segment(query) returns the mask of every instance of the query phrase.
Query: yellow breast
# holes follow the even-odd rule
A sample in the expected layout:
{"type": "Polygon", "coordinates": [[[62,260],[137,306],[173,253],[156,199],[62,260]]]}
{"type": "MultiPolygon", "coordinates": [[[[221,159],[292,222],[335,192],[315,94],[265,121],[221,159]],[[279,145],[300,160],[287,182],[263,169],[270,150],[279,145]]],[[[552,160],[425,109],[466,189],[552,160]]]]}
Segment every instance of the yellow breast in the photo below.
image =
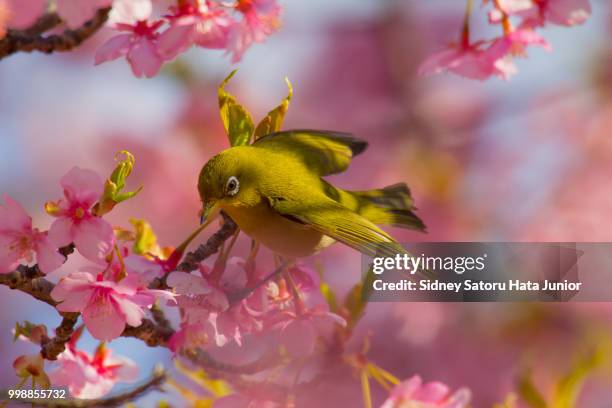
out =
{"type": "Polygon", "coordinates": [[[267,205],[263,203],[252,207],[221,206],[223,210],[229,215],[246,234],[278,254],[292,258],[297,258],[309,256],[330,245],[335,241],[331,238],[320,233],[309,226],[292,221],[280,215],[267,205]]]}

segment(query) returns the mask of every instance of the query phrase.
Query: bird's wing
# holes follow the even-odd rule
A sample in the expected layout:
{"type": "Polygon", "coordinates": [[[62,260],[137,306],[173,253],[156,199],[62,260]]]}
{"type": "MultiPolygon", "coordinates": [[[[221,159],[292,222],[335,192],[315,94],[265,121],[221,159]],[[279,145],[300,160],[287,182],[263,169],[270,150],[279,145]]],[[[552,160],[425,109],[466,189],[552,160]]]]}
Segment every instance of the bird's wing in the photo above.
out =
{"type": "Polygon", "coordinates": [[[367,146],[367,142],[357,139],[346,133],[311,130],[290,130],[268,134],[254,142],[253,147],[284,152],[301,161],[310,169],[320,176],[330,175],[346,170],[352,158],[365,150],[367,146]]]}
{"type": "Polygon", "coordinates": [[[288,199],[268,198],[271,207],[279,214],[294,221],[306,224],[322,233],[335,239],[371,257],[380,256],[394,256],[399,253],[405,253],[404,249],[389,235],[367,219],[325,196],[316,195],[317,199],[312,198],[305,201],[295,201],[288,199]]]}

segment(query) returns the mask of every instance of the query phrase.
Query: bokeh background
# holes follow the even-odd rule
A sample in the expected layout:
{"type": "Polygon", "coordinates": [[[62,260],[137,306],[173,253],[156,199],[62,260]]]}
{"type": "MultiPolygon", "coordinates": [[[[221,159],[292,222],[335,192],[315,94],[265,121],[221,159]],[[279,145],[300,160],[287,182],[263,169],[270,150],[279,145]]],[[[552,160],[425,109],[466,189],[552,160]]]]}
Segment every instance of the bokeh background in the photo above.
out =
{"type": "MultiPolygon", "coordinates": [[[[59,55],[15,55],[0,62],[0,190],[21,202],[32,214],[36,225],[45,229],[53,221],[43,213],[42,204],[61,195],[58,179],[74,165],[109,174],[116,151],[128,148],[137,158],[131,186],[144,185],[144,191],[112,212],[109,219],[117,225],[127,225],[128,218],[147,218],[164,245],[176,245],[197,225],[199,202],[195,185],[202,163],[228,145],[218,115],[216,87],[232,68],[240,69],[228,88],[259,119],[287,93],[283,79],[287,75],[296,89],[284,128],[318,128],[351,132],[371,142],[369,150],[333,181],[344,188],[367,189],[404,181],[410,185],[420,213],[428,227],[427,235],[394,229],[392,233],[401,241],[611,241],[612,235],[612,9],[608,0],[591,0],[593,14],[586,24],[573,28],[547,27],[542,33],[553,46],[553,52],[530,48],[528,58],[518,61],[519,74],[509,82],[494,79],[483,83],[447,75],[419,78],[415,70],[424,58],[456,38],[461,25],[464,1],[286,0],[282,30],[248,52],[241,63],[233,67],[221,52],[192,50],[151,80],[136,80],[124,61],[93,67],[93,52],[108,34],[99,34],[74,53],[59,55]]],[[[536,382],[546,391],[567,370],[576,355],[595,339],[606,339],[612,326],[612,304],[495,304],[379,303],[370,305],[358,335],[371,335],[371,358],[401,378],[419,374],[426,380],[442,380],[453,387],[466,386],[474,390],[474,407],[487,407],[504,399],[525,366],[533,367],[536,382]]],[[[31,345],[12,342],[11,330],[16,321],[29,320],[55,327],[60,319],[50,307],[32,302],[27,296],[0,286],[0,388],[8,388],[17,382],[10,364],[17,355],[35,351],[31,345]]],[[[321,262],[332,286],[342,293],[359,279],[360,256],[347,248],[336,246],[308,263],[321,262]]],[[[338,373],[337,380],[316,389],[309,404],[313,407],[360,406],[359,380],[347,369],[338,373]]],[[[172,364],[169,351],[150,349],[131,339],[116,339],[110,348],[139,362],[144,378],[155,363],[172,364]]],[[[603,370],[588,381],[578,407],[603,408],[612,406],[612,372],[603,370]]],[[[476,6],[473,31],[485,36],[489,33],[484,12],[476,6]]],[[[51,278],[57,278],[80,265],[77,255],[51,278]]],[[[154,393],[138,401],[138,406],[153,406],[160,394],[154,393]]],[[[80,344],[92,351],[96,342],[86,336],[80,344]]],[[[374,386],[376,402],[383,401],[385,393],[374,386]]]]}

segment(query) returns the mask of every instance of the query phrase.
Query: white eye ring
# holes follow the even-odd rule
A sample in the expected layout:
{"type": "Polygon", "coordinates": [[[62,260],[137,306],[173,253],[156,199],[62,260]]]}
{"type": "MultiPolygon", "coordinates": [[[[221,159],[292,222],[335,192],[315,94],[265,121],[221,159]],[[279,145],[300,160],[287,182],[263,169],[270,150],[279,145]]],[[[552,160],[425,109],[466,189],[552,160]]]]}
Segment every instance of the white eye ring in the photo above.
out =
{"type": "Polygon", "coordinates": [[[239,180],[234,176],[230,176],[227,181],[226,184],[226,194],[230,196],[234,196],[235,195],[239,192],[240,186],[239,180]]]}

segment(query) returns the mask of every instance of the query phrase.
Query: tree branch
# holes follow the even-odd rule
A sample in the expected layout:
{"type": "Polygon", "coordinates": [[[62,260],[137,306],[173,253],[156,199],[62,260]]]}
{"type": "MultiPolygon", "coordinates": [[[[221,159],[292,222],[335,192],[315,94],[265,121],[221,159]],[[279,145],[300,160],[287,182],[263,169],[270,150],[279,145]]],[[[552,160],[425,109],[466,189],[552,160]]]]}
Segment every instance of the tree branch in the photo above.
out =
{"type": "Polygon", "coordinates": [[[143,319],[141,325],[137,327],[127,326],[126,327],[121,335],[123,337],[130,337],[142,340],[150,347],[160,346],[165,347],[167,342],[174,332],[173,328],[167,328],[157,325],[152,321],[148,319],[143,319]]]}
{"type": "Polygon", "coordinates": [[[53,27],[59,23],[57,19],[51,16],[45,18],[45,15],[35,23],[33,27],[23,31],[9,31],[4,39],[0,40],[0,59],[4,58],[18,52],[30,52],[37,51],[45,53],[62,52],[69,51],[75,48],[98,31],[107,20],[111,8],[105,8],[97,11],[93,18],[85,23],[79,28],[72,30],[65,30],[62,34],[43,36],[43,32],[53,27]]]}
{"type": "Polygon", "coordinates": [[[223,218],[223,226],[208,239],[206,243],[199,246],[195,251],[187,253],[183,261],[177,266],[177,270],[185,272],[189,272],[198,268],[199,263],[216,253],[226,240],[233,236],[237,229],[238,228],[234,221],[226,214],[223,211],[221,214],[223,218]]]}
{"type": "Polygon", "coordinates": [[[70,339],[72,335],[80,313],[64,313],[64,316],[60,325],[55,329],[56,336],[43,342],[41,346],[41,352],[44,359],[51,360],[56,360],[59,354],[61,354],[65,349],[65,345],[70,339]]]}
{"type": "Polygon", "coordinates": [[[165,382],[167,375],[165,371],[160,368],[156,368],[151,375],[151,377],[144,382],[130,390],[116,395],[105,398],[86,400],[56,400],[43,402],[35,400],[30,401],[33,407],[60,408],[75,408],[98,407],[116,407],[133,400],[152,390],[160,387],[165,382]]]}

